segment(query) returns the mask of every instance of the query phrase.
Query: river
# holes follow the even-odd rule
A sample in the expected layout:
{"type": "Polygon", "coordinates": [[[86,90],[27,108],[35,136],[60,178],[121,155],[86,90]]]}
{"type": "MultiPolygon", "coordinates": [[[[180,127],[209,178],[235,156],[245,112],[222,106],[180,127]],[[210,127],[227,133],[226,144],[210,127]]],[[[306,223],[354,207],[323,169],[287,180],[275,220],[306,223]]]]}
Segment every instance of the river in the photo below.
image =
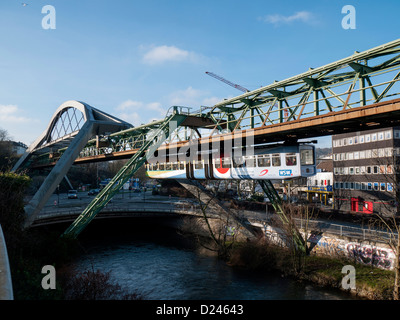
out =
{"type": "Polygon", "coordinates": [[[155,226],[147,222],[141,222],[120,223],[92,223],[88,231],[84,231],[80,237],[82,245],[85,251],[73,265],[80,271],[95,269],[104,272],[110,272],[113,279],[130,292],[134,291],[140,293],[147,300],[301,300],[347,300],[352,298],[349,294],[336,290],[322,288],[306,283],[284,278],[277,274],[258,273],[240,270],[230,267],[224,262],[213,256],[200,253],[190,240],[179,235],[176,230],[161,225],[155,226]]]}

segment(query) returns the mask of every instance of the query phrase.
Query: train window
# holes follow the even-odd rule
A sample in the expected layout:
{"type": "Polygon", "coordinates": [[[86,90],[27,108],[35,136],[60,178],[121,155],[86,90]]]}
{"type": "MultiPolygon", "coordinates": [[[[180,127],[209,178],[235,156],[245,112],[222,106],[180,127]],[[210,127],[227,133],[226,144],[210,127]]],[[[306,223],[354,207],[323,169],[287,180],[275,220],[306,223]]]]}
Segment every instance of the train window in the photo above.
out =
{"type": "Polygon", "coordinates": [[[229,168],[231,167],[231,163],[230,158],[222,158],[222,168],[229,168]]]}
{"type": "Polygon", "coordinates": [[[173,163],[172,166],[172,170],[178,170],[178,163],[173,163]]]}
{"type": "Polygon", "coordinates": [[[281,166],[281,161],[280,154],[278,153],[276,154],[272,154],[272,166],[281,166]]]}
{"type": "Polygon", "coordinates": [[[184,170],[184,163],[180,162],[179,164],[179,168],[180,170],[184,170]]]}
{"type": "Polygon", "coordinates": [[[245,166],[248,167],[256,167],[256,161],[255,157],[248,157],[246,158],[245,159],[245,166]]]}
{"type": "Polygon", "coordinates": [[[153,165],[152,163],[152,170],[154,171],[158,169],[158,163],[154,163],[153,165]]]}
{"type": "Polygon", "coordinates": [[[296,154],[294,153],[287,153],[286,156],[286,166],[295,166],[297,165],[296,154]]]}
{"type": "Polygon", "coordinates": [[[269,167],[271,166],[271,162],[270,157],[269,155],[262,155],[258,156],[258,167],[269,167]]]}
{"type": "Polygon", "coordinates": [[[244,163],[244,161],[242,157],[235,157],[237,158],[233,158],[233,167],[238,168],[243,167],[244,163]]]}
{"type": "Polygon", "coordinates": [[[314,165],[314,161],[313,150],[311,149],[301,149],[300,152],[300,159],[301,165],[314,165]]]}
{"type": "Polygon", "coordinates": [[[166,163],[166,168],[165,166],[166,169],[164,170],[171,170],[171,163],[166,163]]]}
{"type": "Polygon", "coordinates": [[[159,170],[164,170],[165,166],[163,162],[162,164],[159,164],[159,170]]]}
{"type": "Polygon", "coordinates": [[[219,159],[214,159],[214,162],[215,168],[221,168],[221,160],[219,159]]]}
{"type": "Polygon", "coordinates": [[[203,164],[202,161],[195,161],[195,169],[202,169],[203,168],[203,164]]]}

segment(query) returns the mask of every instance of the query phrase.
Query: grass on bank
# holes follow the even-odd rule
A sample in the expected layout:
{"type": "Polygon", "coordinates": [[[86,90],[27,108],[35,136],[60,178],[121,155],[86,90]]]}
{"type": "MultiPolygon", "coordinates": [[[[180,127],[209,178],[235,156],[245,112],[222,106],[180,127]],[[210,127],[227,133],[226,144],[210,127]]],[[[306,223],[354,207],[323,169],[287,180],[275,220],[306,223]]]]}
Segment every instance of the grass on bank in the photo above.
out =
{"type": "Polygon", "coordinates": [[[342,289],[342,279],[346,274],[342,272],[342,268],[347,265],[354,266],[356,274],[356,290],[352,292],[361,298],[381,300],[388,300],[392,299],[393,286],[394,282],[394,272],[390,270],[386,270],[369,265],[359,263],[353,259],[340,256],[335,257],[318,255],[313,254],[308,256],[302,257],[302,262],[299,269],[298,257],[294,257],[290,250],[285,248],[280,247],[261,240],[261,241],[239,242],[234,245],[228,262],[231,266],[250,270],[254,270],[268,272],[276,272],[288,277],[293,277],[300,280],[311,281],[318,285],[342,289]]]}

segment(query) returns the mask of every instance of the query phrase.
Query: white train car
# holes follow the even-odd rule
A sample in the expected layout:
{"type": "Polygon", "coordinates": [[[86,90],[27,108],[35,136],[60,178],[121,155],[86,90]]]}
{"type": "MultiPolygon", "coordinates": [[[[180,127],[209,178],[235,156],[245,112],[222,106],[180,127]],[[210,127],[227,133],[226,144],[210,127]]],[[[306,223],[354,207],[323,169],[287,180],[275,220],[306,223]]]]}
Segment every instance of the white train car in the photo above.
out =
{"type": "Polygon", "coordinates": [[[311,145],[305,144],[297,144],[295,145],[283,145],[271,147],[266,147],[255,150],[254,154],[250,155],[237,156],[235,153],[227,153],[219,155],[215,154],[210,155],[202,159],[184,162],[147,163],[146,168],[146,173],[150,178],[163,179],[244,179],[265,180],[288,179],[299,177],[308,177],[316,174],[315,148],[311,145]]]}

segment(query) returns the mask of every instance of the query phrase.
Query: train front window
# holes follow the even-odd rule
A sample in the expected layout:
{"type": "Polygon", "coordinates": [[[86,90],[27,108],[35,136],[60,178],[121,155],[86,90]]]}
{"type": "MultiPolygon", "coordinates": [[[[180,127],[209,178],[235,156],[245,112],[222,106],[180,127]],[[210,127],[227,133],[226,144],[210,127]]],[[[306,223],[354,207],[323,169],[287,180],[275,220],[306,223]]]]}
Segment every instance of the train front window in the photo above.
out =
{"type": "Polygon", "coordinates": [[[272,154],[272,166],[277,167],[277,166],[281,166],[281,161],[280,154],[278,153],[276,154],[272,154]]]}
{"type": "Polygon", "coordinates": [[[297,165],[296,154],[294,153],[287,153],[286,156],[286,166],[295,166],[297,165]]]}
{"type": "Polygon", "coordinates": [[[300,152],[300,159],[301,165],[314,165],[314,160],[313,149],[301,149],[300,152]]]}
{"type": "Polygon", "coordinates": [[[230,158],[222,158],[222,168],[230,168],[231,166],[231,162],[230,158]]]}

